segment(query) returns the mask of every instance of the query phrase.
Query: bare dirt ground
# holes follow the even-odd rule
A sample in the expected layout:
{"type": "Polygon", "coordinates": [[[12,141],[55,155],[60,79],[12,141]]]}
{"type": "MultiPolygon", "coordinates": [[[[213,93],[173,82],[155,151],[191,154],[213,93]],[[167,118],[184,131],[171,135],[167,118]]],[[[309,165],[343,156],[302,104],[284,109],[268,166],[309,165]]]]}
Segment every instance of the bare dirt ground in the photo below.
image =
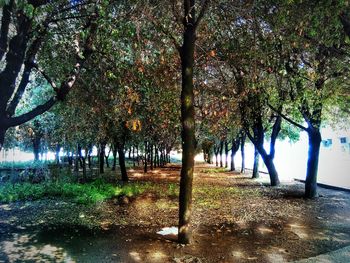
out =
{"type": "Polygon", "coordinates": [[[214,167],[206,165],[197,165],[195,170],[192,221],[193,233],[192,244],[185,246],[177,245],[175,235],[162,236],[156,233],[164,227],[176,226],[178,213],[177,199],[176,195],[163,195],[169,187],[169,183],[178,183],[179,179],[180,166],[173,165],[144,174],[140,169],[130,170],[131,181],[147,181],[159,184],[157,191],[145,193],[133,199],[111,200],[91,206],[84,206],[57,199],[48,199],[39,201],[4,204],[0,205],[0,262],[186,262],[289,262],[332,251],[350,244],[350,193],[335,190],[319,189],[320,197],[314,200],[303,200],[304,184],[294,183],[275,188],[266,186],[259,181],[250,179],[251,175],[228,172],[217,172],[214,167]]]}

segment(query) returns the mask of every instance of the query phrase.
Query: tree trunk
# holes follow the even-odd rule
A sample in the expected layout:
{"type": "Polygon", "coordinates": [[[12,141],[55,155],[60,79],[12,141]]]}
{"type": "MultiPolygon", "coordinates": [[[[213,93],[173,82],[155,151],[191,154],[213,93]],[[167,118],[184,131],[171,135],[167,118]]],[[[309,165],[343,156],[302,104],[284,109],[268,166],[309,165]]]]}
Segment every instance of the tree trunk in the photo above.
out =
{"type": "Polygon", "coordinates": [[[112,152],[113,158],[112,171],[115,171],[116,169],[117,153],[117,147],[116,143],[113,147],[113,151],[112,152]]]}
{"type": "Polygon", "coordinates": [[[80,159],[79,156],[80,158],[79,152],[80,148],[79,150],[79,145],[76,150],[76,152],[74,162],[74,171],[75,171],[77,176],[78,176],[79,168],[79,163],[80,159]]]}
{"type": "Polygon", "coordinates": [[[257,149],[258,149],[261,156],[268,171],[270,179],[270,182],[271,186],[276,186],[280,185],[279,177],[273,161],[273,158],[267,154],[263,147],[263,144],[259,145],[256,145],[257,149]]]}
{"type": "Polygon", "coordinates": [[[121,177],[123,182],[127,182],[128,181],[128,177],[126,169],[125,160],[124,145],[119,143],[117,145],[118,150],[119,162],[119,164],[121,173],[121,177]]]}
{"type": "Polygon", "coordinates": [[[317,189],[317,183],[318,165],[320,148],[321,140],[321,135],[319,129],[313,128],[309,128],[307,131],[309,144],[308,148],[308,154],[307,169],[305,185],[305,197],[308,198],[314,198],[318,196],[317,189]]]}
{"type": "Polygon", "coordinates": [[[87,180],[86,164],[86,160],[88,153],[88,149],[85,149],[85,154],[86,155],[82,156],[82,160],[83,166],[82,165],[83,173],[83,181],[86,182],[87,180]]]}
{"type": "Polygon", "coordinates": [[[241,167],[241,173],[245,173],[245,145],[246,135],[244,134],[242,134],[241,139],[241,156],[242,160],[241,167]]]}
{"type": "Polygon", "coordinates": [[[144,147],[144,173],[147,173],[147,151],[148,153],[147,148],[147,143],[145,140],[144,147]]]}
{"type": "Polygon", "coordinates": [[[259,153],[256,147],[254,145],[254,163],[253,167],[252,178],[259,178],[260,174],[259,176],[259,153]]]}
{"type": "Polygon", "coordinates": [[[236,153],[232,147],[231,152],[231,160],[230,171],[234,171],[236,170],[235,165],[234,158],[236,153]]]}
{"type": "Polygon", "coordinates": [[[92,146],[91,145],[88,149],[88,158],[87,156],[88,160],[88,166],[90,170],[91,168],[92,163],[91,160],[92,146]]]}
{"type": "Polygon", "coordinates": [[[57,165],[61,164],[60,163],[60,160],[59,155],[61,147],[60,144],[56,144],[55,159],[57,165]]]}
{"type": "Polygon", "coordinates": [[[219,152],[220,156],[220,167],[223,167],[223,157],[224,143],[222,140],[220,143],[220,148],[219,152]]]}
{"type": "Polygon", "coordinates": [[[227,141],[225,141],[225,163],[224,167],[227,168],[228,166],[228,159],[229,149],[229,145],[227,141]]]}
{"type": "Polygon", "coordinates": [[[2,150],[4,143],[6,131],[6,129],[3,129],[1,126],[0,128],[0,151],[2,150]]]}
{"type": "Polygon", "coordinates": [[[140,165],[139,156],[139,149],[138,144],[136,147],[136,151],[137,165],[138,167],[140,165]]]}
{"type": "Polygon", "coordinates": [[[104,172],[104,164],[105,148],[106,143],[105,145],[105,143],[101,143],[100,145],[99,156],[99,168],[100,174],[103,174],[104,172]]]}
{"type": "Polygon", "coordinates": [[[181,113],[182,135],[182,163],[180,183],[179,204],[179,215],[178,238],[178,242],[185,244],[189,244],[191,237],[190,222],[192,206],[192,189],[195,149],[195,112],[194,108],[193,75],[194,61],[195,37],[195,1],[193,0],[185,1],[185,10],[184,27],[183,44],[181,48],[182,85],[181,96],[181,113]]]}
{"type": "Polygon", "coordinates": [[[69,166],[72,166],[73,164],[73,158],[70,153],[70,149],[68,149],[67,152],[67,158],[69,166]]]}
{"type": "Polygon", "coordinates": [[[133,167],[137,166],[136,165],[135,160],[135,148],[136,147],[132,146],[132,157],[133,167]]]}
{"type": "Polygon", "coordinates": [[[82,148],[79,144],[78,146],[77,155],[78,153],[77,157],[79,160],[80,167],[83,168],[83,161],[82,148]]]}
{"type": "Polygon", "coordinates": [[[110,167],[109,162],[109,155],[105,155],[105,159],[106,167],[109,168],[110,167]]]}
{"type": "Polygon", "coordinates": [[[150,147],[150,170],[153,170],[153,165],[154,167],[153,160],[153,146],[151,143],[149,149],[150,147]]]}
{"type": "Polygon", "coordinates": [[[40,157],[39,159],[40,151],[40,142],[41,138],[39,136],[35,136],[32,142],[33,142],[33,146],[34,158],[35,161],[39,161],[40,157]]]}
{"type": "Polygon", "coordinates": [[[236,154],[239,149],[240,145],[240,138],[238,137],[232,139],[231,157],[231,164],[230,171],[234,171],[236,170],[235,166],[235,162],[234,159],[236,154]]]}

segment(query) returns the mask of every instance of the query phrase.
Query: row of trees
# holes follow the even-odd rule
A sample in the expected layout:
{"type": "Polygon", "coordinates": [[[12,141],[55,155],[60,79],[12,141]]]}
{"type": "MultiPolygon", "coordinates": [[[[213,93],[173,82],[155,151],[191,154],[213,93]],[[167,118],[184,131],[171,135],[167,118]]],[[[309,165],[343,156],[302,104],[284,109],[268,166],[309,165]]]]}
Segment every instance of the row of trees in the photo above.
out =
{"type": "MultiPolygon", "coordinates": [[[[247,137],[255,146],[256,160],[260,154],[268,170],[272,187],[279,185],[278,173],[273,162],[276,152],[275,145],[277,138],[296,140],[301,130],[309,136],[309,152],[304,196],[311,198],[317,196],[317,169],[321,138],[320,129],[323,122],[334,120],[348,112],[349,92],[348,85],[348,59],[350,26],[347,1],[264,1],[187,0],[151,1],[81,1],[9,0],[2,3],[0,50],[1,67],[0,78],[0,147],[10,147],[22,140],[31,141],[34,151],[44,136],[47,146],[56,149],[62,147],[81,156],[81,148],[88,154],[92,146],[98,146],[101,159],[107,144],[123,159],[125,148],[132,146],[145,152],[166,154],[173,148],[181,146],[183,150],[180,190],[179,241],[186,244],[189,240],[194,155],[201,148],[208,160],[223,151],[234,156],[247,137]],[[268,150],[263,144],[267,139],[270,143],[268,150]],[[64,101],[53,108],[58,101],[64,101]]],[[[126,169],[121,165],[123,179],[127,180],[126,169]]]]}

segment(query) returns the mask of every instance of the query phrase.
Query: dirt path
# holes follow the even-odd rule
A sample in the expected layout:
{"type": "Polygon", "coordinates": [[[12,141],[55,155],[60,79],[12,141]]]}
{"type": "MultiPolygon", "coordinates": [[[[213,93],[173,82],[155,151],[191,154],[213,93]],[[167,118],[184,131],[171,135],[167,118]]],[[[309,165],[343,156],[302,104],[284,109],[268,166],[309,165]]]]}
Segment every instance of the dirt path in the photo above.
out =
{"type": "Polygon", "coordinates": [[[227,172],[218,172],[209,166],[197,165],[195,172],[193,204],[193,243],[183,247],[172,241],[177,237],[170,235],[165,237],[155,233],[165,227],[177,226],[177,197],[163,195],[170,183],[178,183],[179,166],[172,166],[162,169],[157,169],[145,175],[139,170],[130,170],[132,180],[156,182],[160,185],[158,191],[144,194],[133,200],[112,200],[89,207],[70,203],[63,200],[47,200],[0,205],[0,262],[21,262],[25,260],[39,262],[51,261],[58,262],[287,262],[309,257],[337,249],[350,244],[350,193],[320,189],[321,197],[315,200],[306,200],[302,198],[303,184],[297,183],[276,188],[266,187],[259,182],[249,179],[250,175],[244,175],[227,172]]]}

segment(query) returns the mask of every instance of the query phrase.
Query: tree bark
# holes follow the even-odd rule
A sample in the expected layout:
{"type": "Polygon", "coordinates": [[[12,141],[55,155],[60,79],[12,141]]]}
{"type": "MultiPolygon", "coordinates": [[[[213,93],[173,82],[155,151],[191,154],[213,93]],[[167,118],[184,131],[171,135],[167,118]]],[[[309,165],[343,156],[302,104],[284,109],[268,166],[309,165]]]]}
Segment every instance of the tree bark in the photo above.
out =
{"type": "Polygon", "coordinates": [[[236,154],[239,149],[240,145],[240,140],[236,138],[234,139],[232,139],[231,157],[231,162],[230,171],[234,171],[236,170],[235,166],[235,162],[234,159],[236,154]]]}
{"type": "Polygon", "coordinates": [[[59,165],[60,164],[60,160],[59,155],[61,147],[60,144],[56,144],[56,148],[55,155],[56,164],[59,165]]]}
{"type": "Polygon", "coordinates": [[[220,167],[223,167],[223,157],[224,145],[224,141],[221,141],[220,144],[220,148],[219,152],[220,156],[220,167]]]}
{"type": "Polygon", "coordinates": [[[195,119],[193,83],[194,55],[196,34],[195,33],[195,0],[184,0],[184,7],[185,11],[184,16],[184,25],[183,44],[180,53],[181,57],[182,79],[181,102],[181,113],[182,135],[182,163],[180,183],[179,204],[179,215],[178,238],[178,243],[189,244],[191,237],[190,222],[192,206],[192,189],[195,149],[195,119]]]}
{"type": "Polygon", "coordinates": [[[254,163],[253,167],[252,178],[259,178],[260,174],[259,176],[259,153],[256,147],[254,145],[254,163]]]}
{"type": "Polygon", "coordinates": [[[36,135],[34,135],[34,137],[32,141],[33,143],[34,160],[37,161],[39,161],[40,157],[39,158],[40,152],[40,145],[41,137],[36,135]]]}
{"type": "Polygon", "coordinates": [[[242,159],[241,166],[241,173],[245,173],[245,145],[246,135],[243,133],[242,132],[241,139],[241,155],[242,159]]]}
{"type": "Polygon", "coordinates": [[[144,147],[144,173],[147,173],[147,152],[148,152],[147,150],[148,146],[147,148],[147,143],[145,140],[144,147]]]}
{"type": "Polygon", "coordinates": [[[91,145],[88,149],[88,158],[87,156],[88,162],[88,166],[90,170],[92,165],[91,156],[92,151],[92,147],[91,145]]]}
{"type": "Polygon", "coordinates": [[[226,140],[225,143],[225,163],[224,167],[227,168],[228,166],[228,160],[229,148],[229,144],[226,140]]]}
{"type": "Polygon", "coordinates": [[[261,144],[256,146],[265,164],[269,174],[271,187],[272,186],[278,186],[280,183],[278,174],[274,164],[273,159],[270,155],[268,155],[263,147],[263,144],[261,144]]]}
{"type": "Polygon", "coordinates": [[[118,151],[119,163],[121,173],[121,177],[123,182],[127,182],[128,181],[128,177],[126,168],[125,161],[124,145],[120,143],[118,143],[117,146],[118,151]]]}
{"type": "Polygon", "coordinates": [[[115,171],[116,169],[117,153],[117,146],[116,143],[113,147],[112,153],[113,157],[112,171],[115,171]]]}
{"type": "Polygon", "coordinates": [[[0,127],[0,152],[2,149],[4,144],[6,129],[2,129],[1,124],[0,127]]]}
{"type": "Polygon", "coordinates": [[[218,157],[220,149],[220,147],[218,146],[214,146],[215,161],[215,165],[218,166],[219,166],[219,162],[218,157]]]}
{"type": "Polygon", "coordinates": [[[315,128],[311,128],[307,130],[309,146],[308,153],[307,169],[305,185],[305,197],[308,198],[314,198],[318,196],[317,189],[317,183],[318,165],[320,148],[321,140],[322,140],[321,135],[319,129],[315,128]]]}
{"type": "Polygon", "coordinates": [[[99,168],[100,174],[103,174],[104,172],[104,164],[105,148],[106,144],[105,143],[101,143],[100,145],[99,154],[99,168]]]}
{"type": "Polygon", "coordinates": [[[150,144],[150,170],[153,170],[154,166],[154,163],[153,160],[154,162],[153,157],[153,144],[150,144]]]}

